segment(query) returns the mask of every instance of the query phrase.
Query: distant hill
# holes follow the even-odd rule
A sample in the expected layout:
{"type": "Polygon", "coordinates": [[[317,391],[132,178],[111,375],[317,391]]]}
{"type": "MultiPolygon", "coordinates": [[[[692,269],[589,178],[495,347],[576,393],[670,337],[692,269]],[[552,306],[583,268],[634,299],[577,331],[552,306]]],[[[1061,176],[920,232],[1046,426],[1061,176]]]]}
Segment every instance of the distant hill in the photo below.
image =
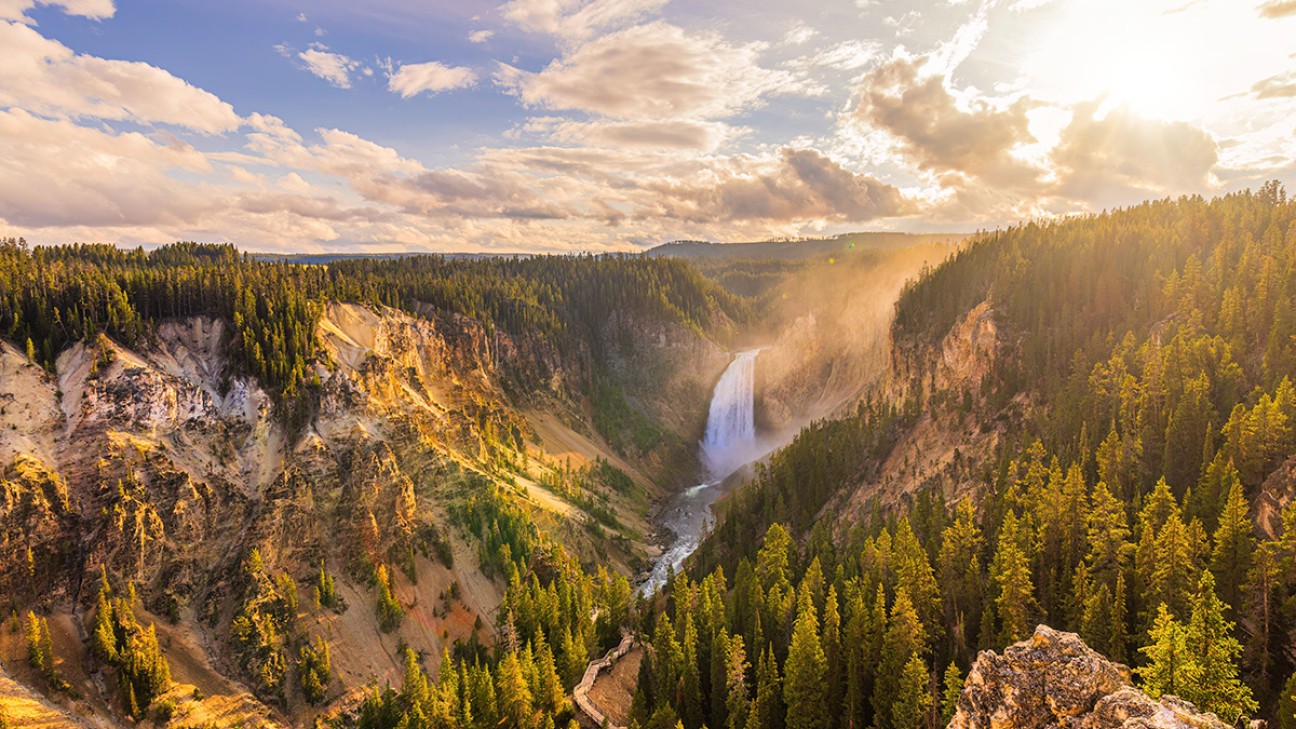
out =
{"type": "Polygon", "coordinates": [[[691,259],[766,259],[805,260],[830,257],[854,251],[873,251],[890,250],[912,246],[947,242],[956,244],[969,236],[961,233],[929,234],[916,234],[885,232],[846,233],[832,238],[777,241],[718,243],[702,241],[677,241],[659,245],[644,252],[649,257],[673,257],[691,259]]]}

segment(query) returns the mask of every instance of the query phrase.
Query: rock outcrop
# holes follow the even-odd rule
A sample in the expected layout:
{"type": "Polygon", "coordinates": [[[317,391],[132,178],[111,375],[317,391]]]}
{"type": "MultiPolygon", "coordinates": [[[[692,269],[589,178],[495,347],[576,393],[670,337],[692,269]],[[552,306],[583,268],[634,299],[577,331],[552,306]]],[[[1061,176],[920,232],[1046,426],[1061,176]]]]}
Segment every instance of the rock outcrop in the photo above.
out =
{"type": "Polygon", "coordinates": [[[1002,656],[993,651],[981,651],[967,676],[955,715],[946,729],[1042,729],[1049,725],[1072,729],[1224,729],[1228,726],[1212,713],[1199,712],[1192,704],[1166,694],[1157,701],[1130,684],[1130,668],[1104,658],[1084,643],[1076,633],[1064,633],[1041,624],[1033,637],[1004,649],[1002,656]]]}
{"type": "Polygon", "coordinates": [[[955,715],[946,729],[1042,729],[1047,726],[1080,729],[1225,729],[1229,726],[1212,714],[1199,712],[1193,705],[1168,694],[1156,701],[1131,685],[1128,667],[1109,661],[1091,649],[1075,634],[1056,631],[1041,624],[1032,638],[1006,648],[1002,655],[989,651],[981,652],[968,675],[955,715]]]}

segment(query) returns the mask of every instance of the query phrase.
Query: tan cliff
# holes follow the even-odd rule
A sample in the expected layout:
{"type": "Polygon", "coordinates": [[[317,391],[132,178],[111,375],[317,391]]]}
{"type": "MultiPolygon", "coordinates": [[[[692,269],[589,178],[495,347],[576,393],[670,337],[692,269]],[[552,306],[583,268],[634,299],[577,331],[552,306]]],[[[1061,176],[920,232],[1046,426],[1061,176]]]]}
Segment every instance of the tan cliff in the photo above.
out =
{"type": "MultiPolygon", "coordinates": [[[[190,725],[219,715],[221,723],[303,725],[352,705],[366,686],[401,681],[404,645],[422,654],[430,671],[443,648],[458,640],[490,642],[505,583],[480,565],[476,537],[455,525],[449,507],[479,483],[496,483],[542,529],[581,561],[634,574],[652,553],[647,516],[663,489],[650,471],[665,458],[652,453],[623,456],[603,441],[575,393],[589,363],[567,364],[546,344],[489,332],[467,318],[334,303],[326,306],[316,333],[324,355],[312,366],[317,394],[301,428],[289,428],[259,383],[232,370],[228,324],[202,316],[162,323],[145,345],[131,349],[104,338],[64,350],[53,374],[34,366],[12,345],[0,341],[0,596],[7,609],[33,609],[51,622],[59,674],[71,690],[55,691],[27,666],[23,632],[17,616],[0,624],[0,664],[27,693],[98,726],[125,723],[111,678],[90,655],[87,641],[102,569],[118,591],[134,585],[136,619],[154,626],[172,671],[177,718],[190,725]],[[284,656],[282,680],[266,685],[259,677],[263,658],[250,659],[232,637],[235,617],[274,595],[287,579],[298,594],[296,612],[264,649],[284,656]],[[637,485],[627,493],[596,485],[590,497],[618,516],[623,532],[596,527],[580,505],[542,485],[567,469],[582,467],[599,458],[628,473],[637,485]],[[297,641],[329,640],[333,672],[322,705],[306,705],[294,679],[297,641]],[[380,630],[372,565],[385,564],[405,618],[390,633],[380,630]],[[336,581],[340,605],[333,610],[312,602],[320,566],[336,581]],[[243,572],[254,549],[265,567],[251,587],[243,572]]],[[[617,355],[627,368],[651,354],[657,367],[654,378],[626,385],[635,404],[672,427],[705,417],[705,401],[678,395],[705,388],[726,362],[725,353],[696,332],[623,321],[627,343],[617,355]]],[[[18,694],[0,690],[1,712],[18,694]]]]}

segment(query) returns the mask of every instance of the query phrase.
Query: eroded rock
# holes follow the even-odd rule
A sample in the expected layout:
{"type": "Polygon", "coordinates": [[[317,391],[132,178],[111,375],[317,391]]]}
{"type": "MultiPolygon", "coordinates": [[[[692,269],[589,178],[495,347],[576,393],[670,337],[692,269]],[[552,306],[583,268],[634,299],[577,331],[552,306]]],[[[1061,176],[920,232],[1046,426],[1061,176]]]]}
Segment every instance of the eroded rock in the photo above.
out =
{"type": "Polygon", "coordinates": [[[1129,667],[1108,660],[1088,647],[1078,636],[1041,625],[1030,639],[1006,648],[1002,655],[989,651],[981,652],[969,673],[956,712],[947,729],[1043,729],[1047,727],[1064,727],[1068,729],[1227,729],[1227,725],[1212,714],[1199,712],[1193,705],[1169,694],[1156,701],[1131,685],[1129,667]]]}

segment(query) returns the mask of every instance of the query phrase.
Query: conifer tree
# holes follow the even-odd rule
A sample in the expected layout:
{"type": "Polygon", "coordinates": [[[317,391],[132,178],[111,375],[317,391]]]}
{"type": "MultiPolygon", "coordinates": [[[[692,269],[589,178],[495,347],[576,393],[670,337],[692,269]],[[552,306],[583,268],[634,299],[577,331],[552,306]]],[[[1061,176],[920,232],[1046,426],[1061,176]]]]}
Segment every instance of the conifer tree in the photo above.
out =
{"type": "Polygon", "coordinates": [[[892,725],[893,729],[918,729],[926,724],[927,716],[933,702],[933,697],[929,687],[929,677],[925,663],[918,655],[912,655],[906,663],[898,683],[898,692],[891,705],[892,725]]]}
{"type": "Polygon", "coordinates": [[[727,641],[726,671],[723,694],[726,698],[726,721],[724,725],[727,729],[746,729],[750,708],[750,703],[746,677],[749,669],[742,638],[740,634],[727,641]]]}
{"type": "Polygon", "coordinates": [[[1235,625],[1225,617],[1225,606],[1216,594],[1214,577],[1210,571],[1203,571],[1192,606],[1192,614],[1187,627],[1186,638],[1190,659],[1196,666],[1196,671],[1186,687],[1181,689],[1182,697],[1195,703],[1201,709],[1212,712],[1228,723],[1235,723],[1240,715],[1258,708],[1249,688],[1240,681],[1235,661],[1243,649],[1233,634],[1235,625]]]}
{"type": "Polygon", "coordinates": [[[1252,524],[1240,482],[1234,481],[1227,495],[1225,506],[1219,517],[1219,524],[1214,536],[1214,548],[1210,567],[1218,582],[1220,595],[1228,607],[1229,616],[1236,615],[1235,609],[1242,604],[1244,579],[1251,570],[1256,543],[1252,533],[1252,524]]]}
{"type": "Polygon", "coordinates": [[[901,693],[901,682],[910,659],[925,656],[927,651],[927,633],[905,592],[899,592],[892,607],[877,670],[872,702],[874,723],[881,729],[895,729],[893,705],[901,693]]]}
{"type": "Polygon", "coordinates": [[[1021,547],[1016,517],[1009,511],[1000,530],[997,550],[992,564],[991,573],[997,592],[995,603],[996,612],[1002,622],[1001,641],[1005,643],[1013,643],[1025,637],[1032,628],[1032,620],[1037,610],[1029,560],[1021,547]]]}
{"type": "Polygon", "coordinates": [[[1141,678],[1143,690],[1155,699],[1166,693],[1178,695],[1193,691],[1199,684],[1201,672],[1189,649],[1187,629],[1177,621],[1164,603],[1157,608],[1157,615],[1149,634],[1149,644],[1139,650],[1147,657],[1148,664],[1135,669],[1135,673],[1141,678]]]}
{"type": "Polygon", "coordinates": [[[524,729],[534,726],[533,697],[521,667],[518,656],[514,651],[508,651],[500,662],[496,671],[496,694],[499,713],[508,725],[524,729]]]}
{"type": "Polygon", "coordinates": [[[940,723],[946,726],[957,711],[958,701],[963,689],[964,679],[960,670],[955,662],[951,662],[944,673],[940,723]]]}
{"type": "Polygon", "coordinates": [[[773,652],[773,647],[769,646],[759,663],[757,674],[757,688],[751,706],[745,729],[784,729],[785,716],[780,673],[773,652]]]}
{"type": "Polygon", "coordinates": [[[826,670],[827,664],[819,634],[818,621],[812,601],[808,593],[801,601],[785,668],[784,699],[787,709],[787,729],[828,729],[826,670]]]}

